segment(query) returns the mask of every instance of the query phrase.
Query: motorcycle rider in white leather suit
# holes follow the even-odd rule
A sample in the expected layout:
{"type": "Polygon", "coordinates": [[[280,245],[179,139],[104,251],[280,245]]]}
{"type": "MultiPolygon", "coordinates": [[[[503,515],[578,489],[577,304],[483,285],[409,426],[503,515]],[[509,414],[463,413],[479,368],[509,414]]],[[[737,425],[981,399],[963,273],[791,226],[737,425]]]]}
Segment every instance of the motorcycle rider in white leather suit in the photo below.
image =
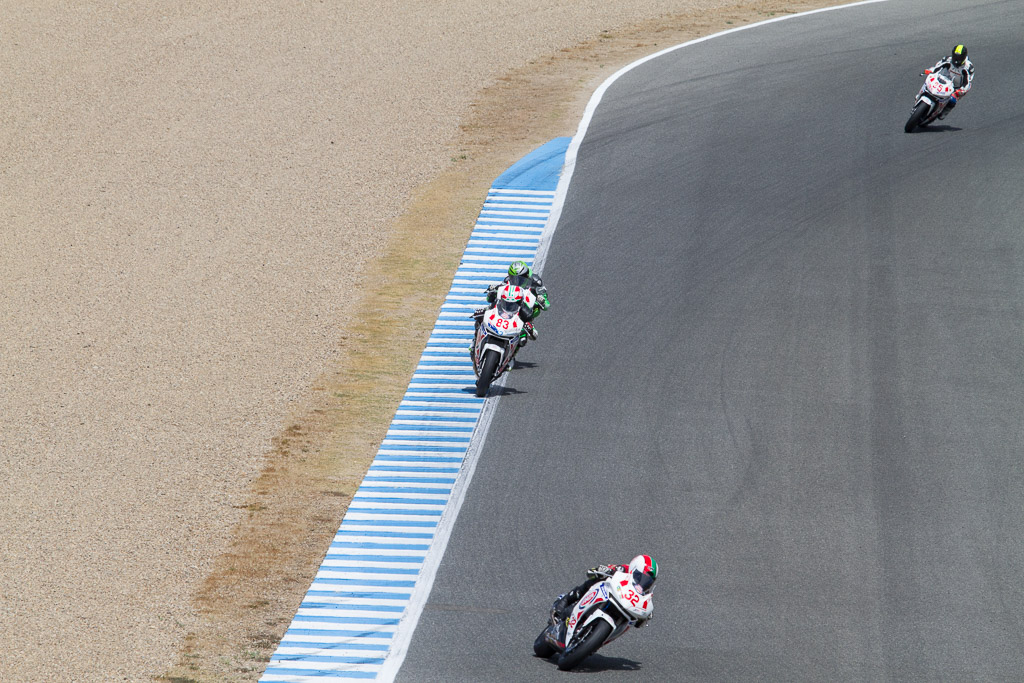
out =
{"type": "Polygon", "coordinates": [[[956,89],[955,93],[938,118],[943,120],[953,109],[959,100],[971,89],[974,72],[974,65],[967,56],[967,48],[962,44],[958,44],[953,49],[950,55],[942,58],[930,69],[926,70],[926,75],[944,68],[948,68],[956,89]]]}

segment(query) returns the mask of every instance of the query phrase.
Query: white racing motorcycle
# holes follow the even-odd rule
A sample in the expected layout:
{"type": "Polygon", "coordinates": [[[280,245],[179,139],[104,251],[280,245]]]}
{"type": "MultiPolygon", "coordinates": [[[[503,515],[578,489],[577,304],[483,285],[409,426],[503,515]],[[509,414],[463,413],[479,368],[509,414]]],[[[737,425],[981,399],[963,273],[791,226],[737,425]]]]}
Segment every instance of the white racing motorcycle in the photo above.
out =
{"type": "Polygon", "coordinates": [[[905,125],[905,132],[909,133],[919,126],[923,127],[936,120],[948,104],[956,91],[956,85],[952,76],[947,68],[943,68],[935,72],[927,71],[921,75],[926,75],[926,79],[917,96],[916,102],[911,114],[905,125]]]}
{"type": "Polygon", "coordinates": [[[572,669],[601,647],[616,639],[639,621],[649,620],[653,613],[653,597],[628,572],[617,571],[609,577],[593,585],[574,607],[564,626],[552,615],[550,623],[534,642],[534,651],[537,656],[546,658],[559,652],[557,667],[563,671],[572,669]]]}
{"type": "Polygon", "coordinates": [[[498,289],[496,300],[492,306],[475,311],[472,316],[476,321],[474,340],[471,355],[476,376],[476,396],[485,397],[493,380],[498,378],[511,367],[516,353],[522,344],[523,336],[526,330],[524,322],[520,316],[520,308],[523,303],[533,311],[537,299],[526,283],[526,278],[514,277],[498,289]]]}

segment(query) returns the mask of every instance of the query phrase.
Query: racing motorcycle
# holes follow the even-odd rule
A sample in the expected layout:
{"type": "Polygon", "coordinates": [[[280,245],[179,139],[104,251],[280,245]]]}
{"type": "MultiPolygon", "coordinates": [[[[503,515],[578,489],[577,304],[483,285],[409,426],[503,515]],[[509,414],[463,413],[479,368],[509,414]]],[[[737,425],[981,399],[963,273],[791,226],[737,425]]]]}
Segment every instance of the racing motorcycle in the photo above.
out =
{"type": "Polygon", "coordinates": [[[905,124],[905,132],[909,133],[919,126],[923,127],[936,120],[954,96],[957,88],[948,68],[943,68],[937,71],[926,70],[921,76],[926,76],[925,82],[919,92],[910,117],[905,124]]]}
{"type": "Polygon", "coordinates": [[[556,653],[560,654],[556,665],[563,671],[572,669],[601,647],[618,638],[639,621],[649,620],[653,613],[653,598],[648,588],[643,588],[629,572],[617,571],[609,577],[593,585],[575,605],[568,619],[563,623],[553,611],[549,624],[534,642],[534,653],[540,657],[547,658],[556,653]]]}
{"type": "Polygon", "coordinates": [[[476,397],[485,397],[492,382],[501,376],[511,367],[517,352],[523,343],[526,326],[520,315],[521,306],[526,305],[532,311],[537,304],[535,295],[529,287],[526,278],[513,277],[498,289],[495,303],[490,307],[476,310],[472,315],[476,322],[474,340],[471,353],[476,380],[476,397]]]}

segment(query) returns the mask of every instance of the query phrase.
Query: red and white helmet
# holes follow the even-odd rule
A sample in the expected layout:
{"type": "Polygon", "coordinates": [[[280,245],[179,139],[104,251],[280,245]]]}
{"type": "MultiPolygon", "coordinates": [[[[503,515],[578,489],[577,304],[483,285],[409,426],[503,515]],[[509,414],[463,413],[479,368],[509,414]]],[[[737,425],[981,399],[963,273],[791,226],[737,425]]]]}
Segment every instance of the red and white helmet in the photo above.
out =
{"type": "Polygon", "coordinates": [[[634,582],[640,586],[644,594],[649,593],[653,587],[655,581],[657,577],[658,569],[657,563],[648,555],[638,555],[632,559],[628,566],[628,570],[634,582]]]}
{"type": "Polygon", "coordinates": [[[520,306],[524,299],[524,291],[522,287],[505,284],[499,290],[496,304],[499,313],[502,317],[507,318],[515,314],[520,310],[520,306]]]}
{"type": "Polygon", "coordinates": [[[498,299],[503,301],[516,302],[523,300],[525,293],[523,288],[519,286],[508,284],[501,285],[498,295],[498,299]]]}

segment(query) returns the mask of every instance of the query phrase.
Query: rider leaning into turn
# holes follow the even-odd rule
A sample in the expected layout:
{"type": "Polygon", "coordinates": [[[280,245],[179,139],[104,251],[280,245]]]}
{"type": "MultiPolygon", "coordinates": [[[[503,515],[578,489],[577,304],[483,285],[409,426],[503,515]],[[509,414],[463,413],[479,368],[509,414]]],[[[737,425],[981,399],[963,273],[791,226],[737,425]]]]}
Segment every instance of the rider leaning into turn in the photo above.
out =
{"type": "MultiPolygon", "coordinates": [[[[658,564],[648,555],[638,555],[632,559],[628,565],[602,565],[586,570],[587,580],[559,597],[552,607],[552,619],[556,622],[561,622],[561,627],[564,629],[575,605],[593,585],[609,577],[617,571],[630,573],[635,581],[641,588],[645,594],[650,594],[658,574],[658,564]]],[[[635,626],[639,628],[645,625],[649,619],[637,622],[635,626]]]]}
{"type": "MultiPolygon", "coordinates": [[[[508,267],[508,276],[499,284],[489,286],[487,292],[487,304],[493,304],[496,300],[498,290],[502,285],[507,284],[512,277],[522,277],[529,278],[531,283],[529,288],[535,292],[537,302],[532,309],[523,304],[520,308],[520,316],[524,322],[525,333],[532,339],[537,339],[537,333],[532,321],[541,311],[548,309],[550,305],[547,291],[539,274],[535,274],[525,261],[517,260],[508,267]]],[[[526,337],[521,344],[525,345],[526,337]]]]}
{"type": "Polygon", "coordinates": [[[948,68],[956,89],[955,93],[938,118],[943,119],[951,112],[958,102],[971,88],[974,72],[974,65],[968,57],[966,47],[962,44],[958,44],[953,49],[950,55],[942,58],[930,69],[924,73],[930,74],[943,68],[948,68]]]}

